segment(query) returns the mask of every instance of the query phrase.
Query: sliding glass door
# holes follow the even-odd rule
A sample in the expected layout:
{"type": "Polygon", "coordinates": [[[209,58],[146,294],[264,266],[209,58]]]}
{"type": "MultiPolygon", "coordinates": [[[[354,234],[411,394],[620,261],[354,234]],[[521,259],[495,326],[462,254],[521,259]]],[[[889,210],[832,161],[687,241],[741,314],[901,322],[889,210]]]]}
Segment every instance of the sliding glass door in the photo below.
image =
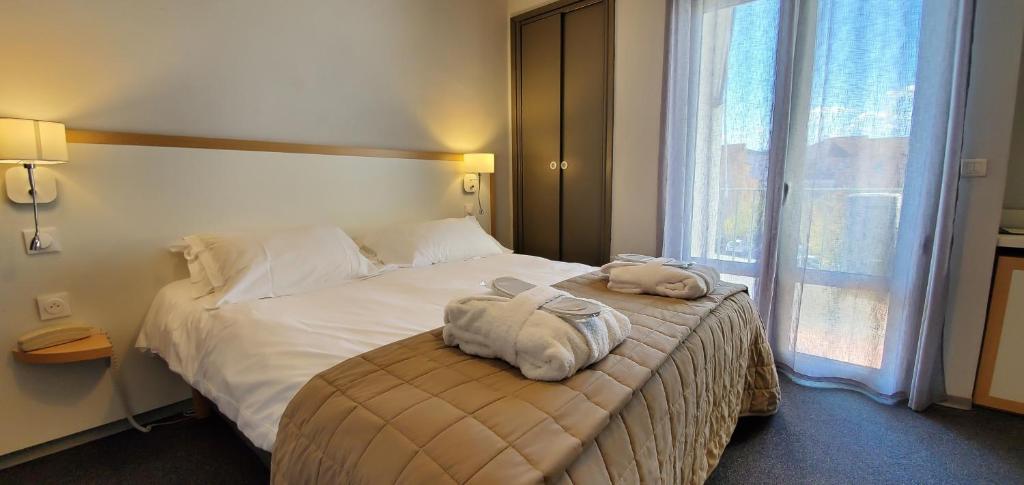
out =
{"type": "Polygon", "coordinates": [[[722,2],[704,13],[699,26],[703,41],[700,45],[699,81],[696,87],[693,154],[687,181],[686,225],[682,234],[681,248],[688,259],[718,267],[724,280],[748,285],[754,295],[759,289],[760,267],[766,246],[764,226],[769,165],[769,147],[772,133],[780,11],[780,0],[755,0],[748,2],[722,2]]]}
{"type": "Polygon", "coordinates": [[[921,0],[875,1],[821,0],[804,4],[796,42],[793,111],[784,175],[789,194],[782,208],[782,238],[779,246],[776,333],[787,338],[777,348],[781,359],[798,372],[814,376],[844,376],[867,382],[888,395],[886,360],[899,358],[902,315],[898,308],[901,298],[897,257],[908,257],[898,240],[913,239],[914,226],[900,224],[904,199],[923,195],[907,192],[908,163],[920,42],[921,0]]]}
{"type": "Polygon", "coordinates": [[[674,66],[671,75],[688,78],[673,88],[681,129],[668,128],[680,148],[669,161],[663,247],[665,254],[716,266],[725,280],[747,284],[765,319],[769,319],[777,360],[792,372],[813,378],[840,378],[863,383],[881,397],[897,398],[907,376],[905,363],[912,355],[920,324],[921,305],[908,296],[921,293],[922,252],[929,243],[942,170],[941,150],[948,116],[949,63],[923,63],[922,52],[934,60],[950,50],[952,18],[957,17],[952,3],[923,0],[704,0],[686,4],[692,10],[687,35],[689,67],[674,66]],[[923,18],[933,23],[929,33],[922,34],[923,18]]]}

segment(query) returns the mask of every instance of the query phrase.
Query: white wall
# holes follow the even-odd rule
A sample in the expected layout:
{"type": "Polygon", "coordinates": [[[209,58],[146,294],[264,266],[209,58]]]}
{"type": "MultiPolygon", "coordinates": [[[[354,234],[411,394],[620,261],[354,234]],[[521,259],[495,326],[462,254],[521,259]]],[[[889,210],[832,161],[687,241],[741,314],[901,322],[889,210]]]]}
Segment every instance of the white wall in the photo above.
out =
{"type": "MultiPolygon", "coordinates": [[[[218,1],[207,2],[98,0],[90,2],[42,0],[5,2],[0,23],[0,116],[61,121],[78,128],[452,152],[493,151],[500,171],[508,162],[506,3],[474,0],[218,1]]],[[[349,228],[392,220],[458,215],[469,198],[460,193],[457,163],[449,162],[153,148],[70,145],[72,163],[53,168],[61,183],[59,201],[41,209],[42,224],[58,226],[65,249],[61,254],[27,257],[21,245],[20,230],[31,225],[31,211],[0,200],[0,343],[10,347],[19,334],[42,325],[35,314],[34,294],[70,290],[75,320],[109,329],[124,360],[128,390],[138,412],[187,398],[186,388],[158,362],[129,350],[155,289],[181,275],[183,268],[162,249],[171,239],[193,231],[332,221],[349,228]]],[[[110,422],[123,416],[101,363],[48,367],[22,365],[7,355],[0,364],[0,454],[110,422]]]]}
{"type": "Polygon", "coordinates": [[[611,253],[658,254],[660,250],[656,243],[657,228],[658,176],[662,120],[661,115],[664,54],[666,2],[653,0],[627,1],[616,2],[616,36],[613,159],[612,218],[611,253]]]}
{"type": "MultiPolygon", "coordinates": [[[[236,0],[205,2],[104,0],[100,1],[42,0],[7,2],[0,17],[0,73],[18,73],[0,78],[0,115],[63,121],[70,126],[94,129],[454,152],[486,151],[495,153],[497,170],[505,171],[508,161],[508,108],[502,93],[507,92],[508,78],[503,60],[508,40],[500,26],[507,24],[504,1],[447,0],[303,0],[287,2],[236,0]]],[[[503,189],[496,212],[503,220],[509,218],[508,193],[503,189]]],[[[509,227],[498,228],[498,239],[510,240],[509,227]]]]}
{"type": "Polygon", "coordinates": [[[972,395],[985,322],[998,228],[1007,180],[1007,163],[1009,158],[1024,22],[1024,3],[983,0],[977,4],[963,154],[965,158],[988,158],[988,177],[961,180],[956,220],[958,237],[954,241],[951,278],[952,283],[945,338],[945,366],[947,393],[958,401],[966,402],[972,395]]]}
{"type": "Polygon", "coordinates": [[[500,153],[507,134],[504,98],[492,99],[507,83],[501,56],[507,39],[495,27],[505,24],[504,3],[467,0],[307,0],[286,2],[239,0],[221,0],[208,2],[43,0],[6,2],[0,20],[0,72],[8,73],[0,81],[0,98],[4,115],[30,115],[92,129],[146,131],[158,133],[461,152],[486,149],[500,153]]]}
{"type": "Polygon", "coordinates": [[[1024,76],[1018,76],[1017,93],[1010,156],[1008,162],[1007,180],[1004,201],[1004,208],[1013,209],[1024,209],[1024,76]]]}

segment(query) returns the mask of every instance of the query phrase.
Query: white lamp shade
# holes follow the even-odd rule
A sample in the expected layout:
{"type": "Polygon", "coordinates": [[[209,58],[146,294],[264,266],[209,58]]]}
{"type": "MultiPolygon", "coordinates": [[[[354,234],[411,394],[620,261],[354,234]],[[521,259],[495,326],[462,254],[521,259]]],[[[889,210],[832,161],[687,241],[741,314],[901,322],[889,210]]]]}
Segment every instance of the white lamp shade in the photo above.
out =
{"type": "Polygon", "coordinates": [[[467,153],[463,155],[464,168],[463,171],[467,173],[494,173],[494,153],[467,153]]]}
{"type": "Polygon", "coordinates": [[[65,126],[61,123],[20,119],[0,118],[0,163],[18,163],[53,164],[64,163],[68,161],[68,156],[65,131],[65,126]]]}

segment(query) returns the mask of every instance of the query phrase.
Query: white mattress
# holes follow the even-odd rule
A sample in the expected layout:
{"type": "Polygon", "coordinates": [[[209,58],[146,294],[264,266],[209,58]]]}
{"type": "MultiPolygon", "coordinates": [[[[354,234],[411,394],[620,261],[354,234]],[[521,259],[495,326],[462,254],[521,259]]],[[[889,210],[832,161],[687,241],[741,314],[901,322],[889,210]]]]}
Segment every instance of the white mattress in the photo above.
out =
{"type": "Polygon", "coordinates": [[[169,284],[158,293],[143,324],[136,346],[159,354],[184,380],[215,402],[219,408],[258,447],[272,452],[280,417],[291,398],[312,376],[342,361],[375,348],[441,326],[444,305],[454,297],[489,291],[481,283],[499,276],[513,276],[538,284],[552,284],[596,269],[585,265],[552,261],[530,256],[507,254],[467,261],[395,270],[376,277],[310,293],[222,306],[216,310],[208,310],[190,297],[187,279],[169,284]]]}

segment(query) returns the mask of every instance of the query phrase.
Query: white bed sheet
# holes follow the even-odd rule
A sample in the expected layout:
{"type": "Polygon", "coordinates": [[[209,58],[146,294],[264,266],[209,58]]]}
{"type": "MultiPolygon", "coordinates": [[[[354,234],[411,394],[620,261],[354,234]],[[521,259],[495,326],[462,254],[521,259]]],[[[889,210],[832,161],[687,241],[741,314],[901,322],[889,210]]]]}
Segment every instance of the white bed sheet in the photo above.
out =
{"type": "Polygon", "coordinates": [[[525,255],[505,254],[467,261],[395,270],[372,278],[314,292],[223,306],[216,310],[208,310],[191,297],[187,279],[171,283],[158,292],[144,323],[135,346],[159,354],[178,375],[217,404],[220,411],[237,424],[241,432],[260,448],[272,452],[279,420],[288,402],[311,377],[351,357],[395,341],[441,326],[444,307],[451,298],[488,291],[480,282],[502,276],[513,276],[538,284],[549,285],[596,269],[582,264],[557,262],[525,255]]]}

